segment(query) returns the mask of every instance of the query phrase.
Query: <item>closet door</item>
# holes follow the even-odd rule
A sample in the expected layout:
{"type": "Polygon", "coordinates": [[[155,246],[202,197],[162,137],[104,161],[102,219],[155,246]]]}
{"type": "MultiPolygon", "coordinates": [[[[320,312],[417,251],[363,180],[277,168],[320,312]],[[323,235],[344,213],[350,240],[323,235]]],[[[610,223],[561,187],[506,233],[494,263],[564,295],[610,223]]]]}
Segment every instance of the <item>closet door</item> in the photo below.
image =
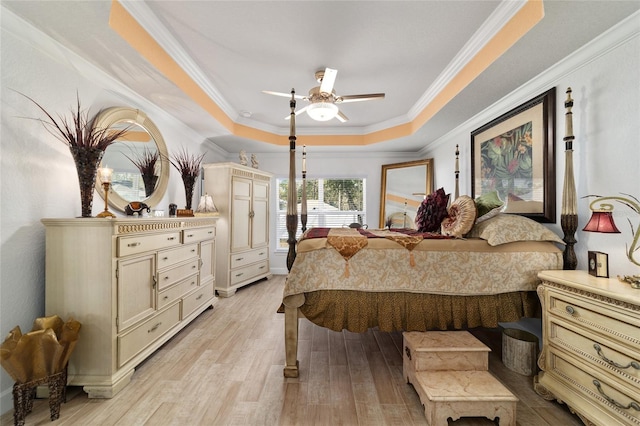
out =
{"type": "Polygon", "coordinates": [[[251,211],[252,180],[239,177],[233,177],[232,182],[231,232],[230,247],[231,252],[246,250],[251,248],[251,231],[250,226],[252,209],[251,211]]]}
{"type": "Polygon", "coordinates": [[[253,181],[253,202],[252,206],[253,214],[251,229],[252,236],[251,241],[252,248],[264,247],[268,246],[269,213],[269,182],[257,181],[253,181]]]}

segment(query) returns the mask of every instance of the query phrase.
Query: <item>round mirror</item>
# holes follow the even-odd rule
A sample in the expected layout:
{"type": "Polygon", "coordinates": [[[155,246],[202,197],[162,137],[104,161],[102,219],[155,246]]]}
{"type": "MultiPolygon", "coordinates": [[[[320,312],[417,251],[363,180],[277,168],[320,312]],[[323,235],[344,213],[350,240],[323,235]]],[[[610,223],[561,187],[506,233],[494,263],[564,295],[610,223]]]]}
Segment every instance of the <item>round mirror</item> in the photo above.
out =
{"type": "MultiPolygon", "coordinates": [[[[100,166],[112,168],[112,183],[108,197],[108,201],[111,206],[123,212],[128,204],[133,201],[140,201],[152,208],[158,204],[164,195],[167,188],[170,170],[168,158],[168,150],[160,132],[153,122],[142,112],[133,108],[114,107],[102,111],[96,118],[96,128],[123,129],[129,129],[124,135],[106,149],[100,166]]],[[[104,198],[104,192],[99,177],[96,181],[96,188],[99,194],[104,198]]]]}

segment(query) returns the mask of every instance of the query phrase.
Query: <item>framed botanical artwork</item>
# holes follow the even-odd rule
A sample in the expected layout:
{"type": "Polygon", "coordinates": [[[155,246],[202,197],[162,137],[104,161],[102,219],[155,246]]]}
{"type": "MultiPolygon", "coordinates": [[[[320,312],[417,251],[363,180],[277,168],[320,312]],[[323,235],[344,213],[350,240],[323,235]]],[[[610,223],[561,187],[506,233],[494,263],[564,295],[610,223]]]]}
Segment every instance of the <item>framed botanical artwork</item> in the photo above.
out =
{"type": "Polygon", "coordinates": [[[474,198],[495,191],[505,205],[505,212],[523,215],[540,222],[556,223],[555,196],[555,87],[547,91],[475,130],[471,133],[472,177],[471,194],[474,198]]]}

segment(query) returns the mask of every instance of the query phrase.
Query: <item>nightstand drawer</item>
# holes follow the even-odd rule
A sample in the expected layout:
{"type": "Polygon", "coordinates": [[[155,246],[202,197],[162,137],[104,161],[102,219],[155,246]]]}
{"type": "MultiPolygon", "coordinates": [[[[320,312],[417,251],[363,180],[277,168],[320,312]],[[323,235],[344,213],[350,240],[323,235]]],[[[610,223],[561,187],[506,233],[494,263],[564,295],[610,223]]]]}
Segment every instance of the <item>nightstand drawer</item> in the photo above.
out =
{"type": "Polygon", "coordinates": [[[159,269],[163,269],[172,265],[174,265],[191,258],[198,258],[198,250],[197,245],[193,244],[194,245],[188,245],[169,250],[166,250],[158,253],[157,268],[159,269]]]}
{"type": "Polygon", "coordinates": [[[573,325],[557,319],[551,315],[550,320],[550,343],[570,351],[586,362],[600,368],[604,371],[632,386],[640,388],[640,360],[634,358],[634,354],[624,354],[625,348],[620,348],[618,344],[588,332],[573,325]],[[616,347],[621,350],[612,349],[616,347]]]}
{"type": "Polygon", "coordinates": [[[582,389],[583,397],[589,401],[594,408],[603,407],[612,417],[616,417],[620,424],[640,424],[640,411],[633,407],[640,407],[637,391],[635,395],[628,389],[620,386],[606,377],[595,374],[586,366],[569,358],[565,358],[551,350],[550,361],[551,371],[570,387],[582,389]]]}
{"type": "Polygon", "coordinates": [[[628,343],[630,348],[637,351],[637,347],[640,346],[640,330],[638,324],[633,324],[628,321],[635,321],[628,313],[594,303],[583,299],[578,296],[557,292],[553,290],[549,292],[549,312],[574,324],[585,329],[592,330],[616,341],[628,343]]]}

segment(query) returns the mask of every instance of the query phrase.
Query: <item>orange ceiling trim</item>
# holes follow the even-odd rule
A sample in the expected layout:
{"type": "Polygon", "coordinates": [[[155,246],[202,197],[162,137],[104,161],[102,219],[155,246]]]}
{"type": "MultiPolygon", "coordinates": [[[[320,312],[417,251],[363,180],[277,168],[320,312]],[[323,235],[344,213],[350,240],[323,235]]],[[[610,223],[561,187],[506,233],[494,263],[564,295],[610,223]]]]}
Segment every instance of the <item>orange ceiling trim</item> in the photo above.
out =
{"type": "Polygon", "coordinates": [[[170,80],[174,83],[227,129],[231,131],[235,124],[209,96],[191,78],[142,27],[117,0],[112,0],[109,22],[110,27],[116,32],[170,80]]]}
{"type": "MultiPolygon", "coordinates": [[[[297,137],[298,142],[313,146],[362,146],[395,139],[413,134],[439,111],[498,58],[512,46],[544,17],[543,0],[529,0],[516,14],[480,51],[411,122],[363,135],[302,135],[297,137]]],[[[252,139],[283,146],[288,144],[287,137],[236,123],[219,107],[140,25],[117,0],[112,0],[112,5],[109,24],[117,32],[135,49],[169,79],[188,95],[222,125],[235,136],[252,139]]]]}
{"type": "Polygon", "coordinates": [[[542,0],[529,0],[480,51],[477,55],[468,62],[463,68],[445,87],[421,112],[412,122],[412,126],[414,133],[421,127],[495,61],[510,48],[523,36],[544,18],[544,6],[542,0]]]}

